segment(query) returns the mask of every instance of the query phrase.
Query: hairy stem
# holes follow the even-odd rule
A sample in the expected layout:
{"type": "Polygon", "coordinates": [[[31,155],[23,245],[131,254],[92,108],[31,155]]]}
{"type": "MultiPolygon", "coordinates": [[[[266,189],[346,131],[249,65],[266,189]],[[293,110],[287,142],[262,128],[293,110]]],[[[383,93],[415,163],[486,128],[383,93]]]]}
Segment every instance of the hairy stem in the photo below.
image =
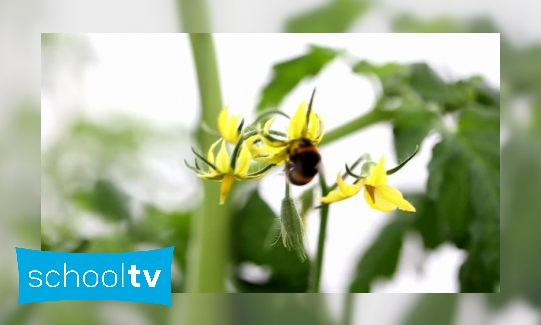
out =
{"type": "MultiPolygon", "coordinates": [[[[320,289],[320,284],[322,269],[322,264],[324,256],[324,247],[326,234],[327,222],[329,210],[329,204],[322,204],[320,210],[320,224],[318,242],[316,259],[312,270],[311,287],[311,292],[318,293],[320,289]]],[[[328,188],[326,183],[325,178],[321,171],[319,174],[319,182],[321,189],[321,195],[325,197],[328,193],[328,188]]]]}

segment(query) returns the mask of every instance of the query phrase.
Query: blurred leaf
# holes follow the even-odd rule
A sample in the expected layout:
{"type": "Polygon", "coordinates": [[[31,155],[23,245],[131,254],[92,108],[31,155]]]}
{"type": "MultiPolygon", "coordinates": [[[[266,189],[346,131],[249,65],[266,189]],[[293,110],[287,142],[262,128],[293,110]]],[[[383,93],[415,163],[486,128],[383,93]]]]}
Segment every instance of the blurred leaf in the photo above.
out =
{"type": "Polygon", "coordinates": [[[471,208],[469,194],[471,190],[470,177],[468,174],[469,162],[462,152],[458,144],[451,139],[439,142],[433,150],[433,157],[435,157],[435,153],[440,152],[438,147],[444,147],[445,153],[433,159],[436,163],[442,158],[444,163],[441,167],[437,168],[432,163],[429,166],[430,173],[429,182],[431,182],[433,175],[440,173],[442,182],[439,188],[437,207],[438,214],[445,222],[448,238],[456,244],[460,248],[466,248],[469,242],[469,228],[473,220],[474,216],[471,208]]]}
{"type": "Polygon", "coordinates": [[[428,167],[430,174],[427,186],[429,197],[436,200],[438,216],[444,221],[447,236],[457,247],[467,249],[469,254],[460,271],[461,292],[493,292],[499,281],[499,200],[500,196],[499,175],[499,110],[489,109],[477,106],[472,106],[462,111],[458,123],[458,129],[456,133],[449,132],[443,135],[443,140],[434,147],[432,159],[428,167]]]}
{"type": "Polygon", "coordinates": [[[393,30],[397,32],[416,33],[499,33],[499,29],[494,24],[490,18],[486,17],[477,17],[470,19],[460,19],[448,16],[444,16],[428,19],[420,18],[410,14],[401,14],[394,18],[392,25],[393,30]]]}
{"type": "Polygon", "coordinates": [[[400,14],[392,21],[392,27],[394,31],[399,32],[437,33],[457,33],[464,32],[464,26],[454,18],[444,16],[429,20],[422,20],[410,14],[400,14]]]}
{"type": "Polygon", "coordinates": [[[53,325],[70,325],[74,324],[83,325],[90,325],[103,324],[99,310],[100,302],[92,301],[60,301],[58,302],[48,302],[39,304],[40,317],[39,318],[42,324],[53,325]]]}
{"type": "Polygon", "coordinates": [[[362,60],[353,66],[353,71],[360,74],[373,75],[377,76],[381,83],[383,96],[380,100],[387,100],[395,96],[401,95],[402,89],[409,76],[409,70],[407,65],[396,63],[390,63],[379,65],[371,63],[365,60],[362,60]]]}
{"type": "Polygon", "coordinates": [[[501,309],[508,305],[508,303],[512,301],[513,295],[513,293],[506,291],[502,291],[497,294],[487,294],[483,295],[487,304],[488,307],[495,309],[501,309]]]}
{"type": "Polygon", "coordinates": [[[71,253],[78,253],[85,252],[87,249],[89,245],[89,240],[85,239],[83,239],[79,241],[79,242],[71,251],[71,253]]]}
{"type": "Polygon", "coordinates": [[[245,206],[235,213],[232,238],[233,256],[237,269],[237,279],[240,290],[247,292],[307,292],[310,261],[301,262],[295,252],[287,250],[279,240],[272,246],[273,241],[266,240],[274,233],[276,216],[267,204],[261,199],[257,190],[251,193],[245,206]],[[247,279],[240,278],[238,273],[240,264],[246,262],[270,268],[271,273],[270,278],[264,283],[251,282],[247,279]]]}
{"type": "Polygon", "coordinates": [[[260,325],[293,324],[328,325],[336,324],[328,311],[328,301],[326,295],[314,294],[291,295],[291,294],[272,293],[270,294],[235,295],[231,300],[231,305],[233,320],[230,324],[255,324],[260,325]]]}
{"type": "Polygon", "coordinates": [[[123,116],[114,116],[107,120],[107,123],[96,123],[89,121],[80,121],[73,126],[72,135],[78,142],[91,140],[101,145],[103,150],[107,150],[111,152],[117,151],[126,152],[137,149],[148,140],[154,137],[161,140],[165,139],[167,135],[167,131],[158,131],[153,129],[147,122],[123,116]]]}
{"type": "Polygon", "coordinates": [[[29,324],[31,319],[36,316],[35,309],[36,304],[25,304],[21,305],[17,305],[11,311],[5,312],[5,310],[0,310],[0,324],[5,325],[14,325],[29,324]]]}
{"type": "Polygon", "coordinates": [[[317,75],[323,67],[335,58],[340,52],[336,50],[328,48],[312,45],[308,53],[299,57],[277,64],[273,68],[273,75],[271,81],[264,87],[260,101],[257,107],[258,112],[268,108],[277,108],[287,94],[300,82],[305,78],[317,75]]]}
{"type": "Polygon", "coordinates": [[[89,243],[87,251],[90,252],[125,252],[134,251],[136,243],[135,243],[126,235],[124,231],[117,231],[109,234],[93,238],[89,243]]]}
{"type": "Polygon", "coordinates": [[[331,0],[330,2],[318,8],[290,19],[286,23],[286,32],[291,33],[338,33],[347,32],[355,22],[365,13],[370,6],[370,2],[366,0],[331,0]]]}
{"type": "Polygon", "coordinates": [[[116,222],[130,218],[130,215],[127,204],[127,195],[108,180],[97,180],[94,184],[94,188],[89,191],[80,190],[74,193],[72,197],[73,201],[79,208],[93,212],[104,218],[106,220],[116,222]]]}
{"type": "MultiPolygon", "coordinates": [[[[473,293],[491,293],[496,291],[496,286],[499,281],[500,275],[499,252],[496,262],[495,253],[491,252],[494,248],[482,242],[473,247],[468,253],[468,257],[459,269],[460,292],[473,293]]],[[[499,246],[499,232],[494,234],[493,234],[499,246]]]]}
{"type": "Polygon", "coordinates": [[[131,225],[130,233],[134,241],[139,242],[149,242],[158,244],[164,247],[175,246],[174,253],[174,257],[183,272],[186,271],[187,250],[190,236],[190,226],[193,211],[165,211],[155,206],[147,205],[144,209],[144,213],[143,217],[131,225]]]}
{"type": "Polygon", "coordinates": [[[412,88],[426,100],[440,102],[446,97],[446,93],[448,89],[446,83],[442,79],[428,64],[423,62],[424,63],[415,63],[410,65],[410,84],[412,88]]]}
{"type": "Polygon", "coordinates": [[[401,323],[401,325],[431,325],[435,324],[442,325],[450,325],[455,324],[455,318],[457,314],[458,301],[459,296],[455,294],[425,294],[420,296],[420,298],[406,316],[401,323]]]}
{"type": "Polygon", "coordinates": [[[405,159],[415,150],[416,146],[421,146],[422,142],[432,128],[433,113],[421,107],[419,108],[415,107],[414,109],[406,109],[402,108],[398,109],[393,120],[394,147],[395,147],[396,156],[401,162],[405,159]]]}
{"type": "Polygon", "coordinates": [[[501,292],[519,294],[537,307],[541,309],[541,256],[539,248],[541,244],[541,237],[538,232],[541,227],[541,202],[538,197],[541,192],[541,138],[538,133],[537,126],[533,126],[530,130],[526,129],[514,132],[502,151],[502,188],[501,201],[502,223],[506,232],[502,232],[502,240],[506,243],[502,246],[502,271],[501,292]]]}
{"type": "Polygon", "coordinates": [[[521,93],[536,92],[541,91],[541,67],[539,63],[539,59],[541,56],[541,44],[535,44],[522,49],[511,49],[506,55],[505,61],[501,60],[507,64],[502,65],[502,79],[506,78],[511,85],[514,91],[521,93]]]}
{"type": "Polygon", "coordinates": [[[352,283],[350,285],[349,292],[362,293],[366,293],[371,291],[371,285],[373,281],[383,278],[390,278],[395,273],[401,251],[403,236],[410,226],[412,221],[412,216],[397,217],[383,228],[378,236],[367,250],[359,261],[356,268],[352,283]]]}
{"type": "Polygon", "coordinates": [[[391,63],[380,65],[373,64],[367,61],[359,61],[354,67],[352,71],[363,74],[373,74],[380,80],[382,89],[382,96],[379,100],[378,106],[385,109],[396,109],[397,104],[400,110],[404,110],[409,113],[414,112],[418,114],[417,118],[429,119],[436,111],[442,113],[453,112],[473,104],[476,102],[486,106],[499,106],[499,91],[487,85],[481,77],[475,76],[467,79],[450,82],[445,81],[427,64],[423,62],[406,65],[391,63]],[[436,110],[430,107],[433,103],[438,104],[440,108],[436,110]]]}
{"type": "MultiPolygon", "coordinates": [[[[412,223],[412,228],[419,232],[423,240],[424,247],[428,249],[434,249],[436,248],[445,241],[444,228],[444,223],[441,218],[437,213],[437,207],[434,201],[427,197],[426,194],[405,194],[405,196],[412,204],[416,208],[416,212],[413,214],[414,220],[412,223]]],[[[410,213],[398,210],[396,213],[396,218],[405,218],[410,213]]]]}

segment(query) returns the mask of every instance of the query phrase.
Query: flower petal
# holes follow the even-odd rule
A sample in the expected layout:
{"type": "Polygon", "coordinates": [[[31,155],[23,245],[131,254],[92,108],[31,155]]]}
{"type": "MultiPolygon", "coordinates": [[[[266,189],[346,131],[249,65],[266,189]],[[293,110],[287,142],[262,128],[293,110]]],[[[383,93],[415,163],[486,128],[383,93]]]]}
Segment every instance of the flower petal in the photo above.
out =
{"type": "Polygon", "coordinates": [[[344,196],[340,190],[339,189],[335,189],[328,193],[327,196],[323,197],[320,198],[320,201],[327,204],[344,200],[345,199],[349,197],[344,196]]]}
{"type": "Polygon", "coordinates": [[[262,152],[263,144],[261,138],[259,135],[255,135],[245,140],[245,143],[251,154],[254,159],[256,157],[255,156],[264,153],[262,152]]]}
{"type": "Polygon", "coordinates": [[[227,196],[231,189],[232,185],[234,181],[234,176],[230,174],[226,174],[223,178],[221,186],[220,197],[220,205],[223,205],[227,196]]]}
{"type": "Polygon", "coordinates": [[[284,164],[285,162],[288,158],[286,147],[282,148],[277,148],[267,147],[265,148],[270,149],[266,152],[261,154],[261,156],[255,158],[256,161],[266,162],[271,164],[280,165],[284,164]]]}
{"type": "Polygon", "coordinates": [[[388,181],[385,168],[385,158],[386,157],[382,156],[377,164],[372,169],[370,174],[366,179],[366,180],[365,184],[377,187],[387,183],[388,181]]]}
{"type": "Polygon", "coordinates": [[[344,182],[343,177],[342,179],[341,171],[339,171],[336,181],[338,186],[339,191],[343,194],[342,195],[346,197],[350,197],[355,195],[361,190],[364,185],[364,180],[359,181],[357,184],[351,184],[344,182]]]}
{"type": "Polygon", "coordinates": [[[238,127],[238,123],[243,114],[235,115],[229,115],[229,106],[226,106],[220,113],[218,119],[218,128],[220,133],[224,139],[233,144],[237,142],[239,138],[239,134],[237,132],[238,127]]]}
{"type": "Polygon", "coordinates": [[[311,136],[311,141],[316,145],[320,143],[323,137],[324,133],[324,122],[323,118],[319,115],[316,114],[317,118],[317,122],[318,128],[317,133],[311,136]]]}
{"type": "Polygon", "coordinates": [[[216,163],[215,161],[214,150],[216,146],[217,146],[220,141],[223,141],[223,139],[218,139],[217,141],[212,144],[208,151],[207,156],[207,160],[211,163],[215,164],[216,163]]]}
{"type": "Polygon", "coordinates": [[[218,169],[219,174],[220,173],[225,174],[229,173],[230,169],[230,161],[229,154],[228,154],[226,146],[225,141],[222,141],[221,147],[216,158],[215,164],[218,169]]]}
{"type": "Polygon", "coordinates": [[[313,110],[310,112],[309,123],[307,127],[307,138],[311,140],[312,140],[317,137],[319,128],[319,120],[317,115],[313,110]]]}
{"type": "Polygon", "coordinates": [[[250,167],[251,159],[251,155],[249,150],[247,147],[245,142],[243,143],[242,143],[240,151],[236,161],[235,170],[235,175],[245,175],[248,171],[250,167]]]}
{"type": "Polygon", "coordinates": [[[389,185],[383,185],[377,188],[377,192],[381,195],[382,198],[391,203],[395,205],[400,209],[406,211],[414,212],[416,211],[414,207],[408,201],[404,199],[402,193],[397,189],[389,185]]]}
{"type": "Polygon", "coordinates": [[[279,148],[287,146],[288,142],[287,141],[283,141],[279,139],[274,139],[274,140],[269,137],[271,137],[269,129],[272,123],[275,119],[276,118],[271,118],[265,123],[264,128],[261,132],[260,126],[258,126],[259,137],[263,142],[266,146],[270,147],[279,148]]]}
{"type": "Polygon", "coordinates": [[[306,101],[302,101],[299,106],[297,110],[291,119],[287,129],[287,135],[290,140],[299,139],[303,138],[303,131],[307,129],[306,120],[306,115],[307,103],[306,101]]]}
{"type": "Polygon", "coordinates": [[[385,200],[378,192],[377,187],[374,191],[374,201],[372,198],[367,188],[365,186],[364,197],[369,206],[373,209],[379,210],[383,212],[388,212],[392,211],[397,207],[391,203],[385,200]]]}

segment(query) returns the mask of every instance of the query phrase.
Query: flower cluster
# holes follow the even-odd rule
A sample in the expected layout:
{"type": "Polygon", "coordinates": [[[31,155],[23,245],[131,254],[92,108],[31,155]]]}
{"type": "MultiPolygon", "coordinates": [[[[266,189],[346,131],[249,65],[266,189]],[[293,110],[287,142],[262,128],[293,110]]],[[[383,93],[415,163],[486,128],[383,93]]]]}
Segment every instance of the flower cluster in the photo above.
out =
{"type": "MultiPolygon", "coordinates": [[[[299,145],[304,151],[308,151],[301,146],[311,146],[312,157],[317,155],[317,161],[311,162],[319,164],[319,154],[315,147],[322,141],[324,134],[324,122],[321,116],[312,111],[313,93],[310,102],[301,102],[284,131],[272,129],[276,118],[271,115],[280,115],[290,118],[285,113],[278,111],[271,111],[261,114],[252,124],[245,127],[243,115],[230,114],[228,106],[223,109],[219,115],[217,123],[221,138],[212,144],[207,153],[206,157],[193,150],[196,157],[194,167],[185,161],[186,165],[197,173],[200,178],[221,182],[220,204],[224,204],[235,180],[239,181],[259,179],[274,167],[286,163],[286,172],[295,168],[301,171],[307,166],[296,166],[292,163],[293,157],[302,165],[303,158],[299,156],[292,157],[298,152],[299,145]]],[[[397,208],[406,211],[414,212],[415,208],[405,199],[400,191],[388,184],[387,176],[399,170],[416,154],[417,150],[408,159],[394,169],[385,171],[385,159],[383,155],[378,163],[373,162],[369,155],[363,155],[364,163],[361,174],[357,175],[346,165],[347,173],[343,176],[339,171],[334,189],[320,199],[323,204],[334,203],[356,195],[364,188],[364,198],[371,208],[385,212],[392,211],[397,208]],[[346,183],[343,178],[348,175],[355,179],[353,183],[346,183]]],[[[290,179],[293,184],[297,184],[290,179]]]]}
{"type": "Polygon", "coordinates": [[[306,102],[302,102],[293,116],[290,120],[285,133],[269,129],[276,118],[269,118],[263,126],[259,123],[261,119],[273,114],[288,116],[281,112],[277,111],[266,112],[251,125],[243,129],[244,121],[241,115],[230,114],[228,105],[220,112],[218,119],[218,129],[222,137],[212,144],[205,157],[193,150],[196,158],[194,167],[185,161],[187,167],[195,171],[200,178],[222,182],[221,187],[220,204],[224,204],[226,198],[235,180],[241,181],[261,178],[276,165],[281,165],[288,161],[289,157],[288,149],[292,142],[302,139],[306,139],[317,145],[323,137],[323,120],[311,110],[311,106],[306,102]],[[252,160],[268,164],[262,168],[258,167],[256,171],[251,171],[252,160]],[[229,145],[233,146],[233,150],[229,150],[229,145]],[[220,150],[215,155],[217,146],[220,150]]]}
{"type": "MultiPolygon", "coordinates": [[[[338,173],[336,183],[338,188],[332,191],[326,196],[321,198],[321,202],[327,204],[340,201],[353,196],[360,192],[364,186],[364,197],[366,201],[371,208],[385,212],[390,212],[398,208],[405,211],[415,212],[415,208],[406,200],[403,197],[402,193],[395,188],[388,184],[387,175],[398,170],[385,171],[385,158],[383,155],[375,167],[371,161],[366,163],[370,170],[367,176],[356,175],[349,173],[357,180],[351,184],[345,183],[340,172],[338,173]]],[[[408,160],[412,158],[412,155],[408,160]]]]}

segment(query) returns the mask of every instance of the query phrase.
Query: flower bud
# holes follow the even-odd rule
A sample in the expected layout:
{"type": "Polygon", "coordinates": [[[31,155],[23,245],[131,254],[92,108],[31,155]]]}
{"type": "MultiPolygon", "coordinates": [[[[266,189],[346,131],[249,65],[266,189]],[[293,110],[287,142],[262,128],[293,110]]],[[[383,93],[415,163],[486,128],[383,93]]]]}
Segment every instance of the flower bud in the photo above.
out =
{"type": "Polygon", "coordinates": [[[294,200],[287,195],[282,201],[280,216],[281,230],[281,235],[283,244],[287,249],[296,251],[302,262],[306,259],[306,251],[304,245],[304,225],[301,217],[296,208],[294,200]]]}

